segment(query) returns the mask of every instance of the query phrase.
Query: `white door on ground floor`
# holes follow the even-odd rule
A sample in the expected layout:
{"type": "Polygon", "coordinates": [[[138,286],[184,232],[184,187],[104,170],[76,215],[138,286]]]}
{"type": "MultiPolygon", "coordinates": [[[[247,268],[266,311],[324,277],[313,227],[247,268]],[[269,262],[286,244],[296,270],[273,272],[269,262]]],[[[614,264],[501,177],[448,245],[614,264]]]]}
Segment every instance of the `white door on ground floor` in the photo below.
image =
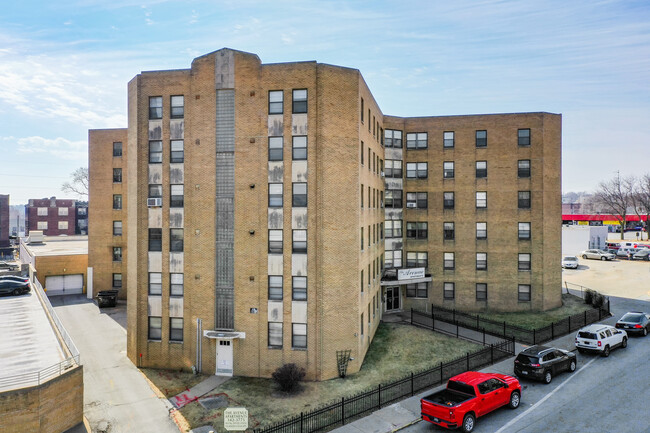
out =
{"type": "Polygon", "coordinates": [[[45,279],[45,288],[47,296],[53,296],[71,294],[79,294],[83,293],[83,274],[76,274],[72,275],[47,276],[45,279]]]}
{"type": "Polygon", "coordinates": [[[386,287],[386,311],[392,311],[400,309],[400,286],[394,287],[386,287]]]}
{"type": "Polygon", "coordinates": [[[233,376],[233,340],[217,340],[217,345],[216,362],[217,366],[215,374],[219,376],[233,376]]]}

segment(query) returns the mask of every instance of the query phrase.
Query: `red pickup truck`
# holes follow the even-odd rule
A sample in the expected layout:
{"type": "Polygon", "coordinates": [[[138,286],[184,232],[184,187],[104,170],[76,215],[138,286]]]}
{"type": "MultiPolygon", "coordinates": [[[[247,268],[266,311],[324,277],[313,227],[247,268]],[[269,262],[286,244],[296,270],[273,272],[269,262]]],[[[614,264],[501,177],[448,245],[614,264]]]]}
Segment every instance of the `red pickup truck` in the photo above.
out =
{"type": "Polygon", "coordinates": [[[520,405],[521,391],[521,386],[516,378],[502,374],[474,372],[466,372],[449,379],[446,389],[425,397],[421,399],[421,411],[422,419],[437,425],[451,429],[460,428],[467,433],[473,431],[476,419],[498,408],[506,405],[512,409],[516,408],[520,405]]]}

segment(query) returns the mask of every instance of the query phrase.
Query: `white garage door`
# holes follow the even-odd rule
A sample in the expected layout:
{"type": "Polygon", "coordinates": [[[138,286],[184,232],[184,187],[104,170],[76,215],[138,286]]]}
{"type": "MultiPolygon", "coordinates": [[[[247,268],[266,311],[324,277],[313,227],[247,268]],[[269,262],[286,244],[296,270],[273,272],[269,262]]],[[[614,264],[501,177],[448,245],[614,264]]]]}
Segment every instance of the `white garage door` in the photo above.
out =
{"type": "Polygon", "coordinates": [[[74,275],[48,276],[47,275],[45,283],[46,295],[51,296],[70,294],[79,294],[83,293],[83,274],[76,274],[74,275]]]}

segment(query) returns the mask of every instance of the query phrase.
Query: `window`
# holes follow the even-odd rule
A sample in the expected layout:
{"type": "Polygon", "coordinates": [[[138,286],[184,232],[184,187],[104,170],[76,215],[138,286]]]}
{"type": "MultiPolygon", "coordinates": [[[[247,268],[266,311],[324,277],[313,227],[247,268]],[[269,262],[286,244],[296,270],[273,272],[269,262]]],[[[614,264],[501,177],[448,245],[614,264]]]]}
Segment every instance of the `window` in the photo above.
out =
{"type": "Polygon", "coordinates": [[[407,238],[412,239],[427,239],[428,235],[428,222],[407,222],[407,238]]]}
{"type": "Polygon", "coordinates": [[[113,168],[113,183],[121,183],[122,181],[122,169],[120,168],[113,168]]]}
{"type": "Polygon", "coordinates": [[[274,348],[281,348],[283,344],[283,324],[275,322],[268,322],[268,346],[274,348]]]}
{"type": "MultiPolygon", "coordinates": [[[[427,178],[428,172],[428,164],[425,162],[420,162],[418,163],[407,163],[407,178],[418,178],[420,179],[427,178]]],[[[401,165],[401,161],[400,162],[401,165]]]]}
{"type": "Polygon", "coordinates": [[[444,254],[443,267],[446,270],[451,270],[455,269],[455,253],[451,252],[445,252],[444,254]]]}
{"type": "Polygon", "coordinates": [[[364,244],[365,246],[364,239],[364,228],[362,227],[361,226],[360,231],[361,247],[361,251],[365,250],[364,249],[364,244]]]}
{"type": "Polygon", "coordinates": [[[283,234],[282,230],[269,230],[269,247],[268,252],[271,254],[283,254],[283,234]]]}
{"type": "MultiPolygon", "coordinates": [[[[68,216],[69,214],[69,209],[66,207],[59,207],[58,210],[58,215],[61,216],[68,216]]],[[[120,174],[121,176],[121,172],[120,170],[120,174]]]]}
{"type": "Polygon", "coordinates": [[[361,141],[360,150],[360,161],[361,165],[364,165],[364,143],[365,142],[361,141]]]}
{"type": "Polygon", "coordinates": [[[444,192],[443,195],[443,208],[446,209],[454,209],[455,205],[454,194],[454,192],[444,192]]]}
{"type": "Polygon", "coordinates": [[[283,93],[282,89],[277,91],[269,91],[269,114],[283,114],[283,93]]]}
{"type": "Polygon", "coordinates": [[[283,161],[283,137],[268,137],[268,161],[283,161]]]}
{"type": "Polygon", "coordinates": [[[531,206],[531,195],[530,191],[519,191],[518,194],[518,208],[521,209],[529,209],[531,206]]]}
{"type": "Polygon", "coordinates": [[[530,160],[519,160],[518,163],[518,177],[521,178],[528,178],[531,176],[530,167],[530,160]]]}
{"type": "Polygon", "coordinates": [[[279,183],[269,183],[269,190],[268,207],[283,207],[283,184],[279,183]]]}
{"type": "Polygon", "coordinates": [[[530,271],[531,269],[531,254],[529,253],[520,253],[518,256],[518,270],[523,271],[530,271]]]}
{"type": "Polygon", "coordinates": [[[360,273],[360,290],[362,294],[364,291],[364,270],[361,270],[360,273]]]}
{"type": "Polygon", "coordinates": [[[160,341],[162,336],[162,317],[148,317],[149,324],[148,337],[149,340],[155,340],[160,341]]]}
{"type": "Polygon", "coordinates": [[[385,268],[402,268],[402,250],[389,250],[385,252],[385,258],[384,262],[385,268]]]}
{"type": "Polygon", "coordinates": [[[184,207],[184,185],[170,185],[170,207],[184,207]]]}
{"type": "Polygon", "coordinates": [[[40,216],[47,216],[48,214],[48,208],[46,207],[38,207],[37,210],[37,215],[40,216]]]}
{"type": "Polygon", "coordinates": [[[307,301],[307,277],[301,276],[294,276],[292,283],[292,300],[301,301],[307,301]]]}
{"type": "Polygon", "coordinates": [[[406,284],[406,298],[428,298],[428,282],[420,282],[422,283],[406,284]]]}
{"type": "Polygon", "coordinates": [[[521,146],[530,146],[530,139],[531,133],[530,129],[518,129],[518,145],[521,146]]]}
{"type": "Polygon", "coordinates": [[[283,277],[279,276],[269,275],[268,278],[268,300],[283,300],[283,277]]]}
{"type": "Polygon", "coordinates": [[[307,348],[307,324],[296,323],[292,323],[292,348],[307,348]]]}
{"type": "Polygon", "coordinates": [[[365,99],[361,98],[360,103],[360,119],[361,123],[364,123],[364,100],[365,99]]]}
{"type": "Polygon", "coordinates": [[[149,163],[162,163],[162,141],[158,140],[150,140],[149,143],[149,163]]]}
{"type": "Polygon", "coordinates": [[[116,194],[114,195],[113,196],[113,209],[118,210],[122,209],[122,195],[120,194],[116,194]]]}
{"type": "Polygon", "coordinates": [[[113,273],[112,276],[112,287],[115,288],[121,288],[122,286],[122,274],[120,273],[113,273]]]}
{"type": "Polygon", "coordinates": [[[162,251],[162,228],[148,228],[149,233],[148,242],[148,251],[162,251]]]}
{"type": "Polygon", "coordinates": [[[294,114],[301,113],[308,113],[307,96],[307,89],[298,89],[293,91],[293,102],[292,111],[294,114]]]}
{"type": "Polygon", "coordinates": [[[48,222],[46,221],[38,221],[37,224],[37,229],[40,230],[47,230],[48,228],[48,222]]]}
{"type": "Polygon", "coordinates": [[[487,253],[476,253],[476,269],[479,270],[487,270],[487,253]]]}
{"type": "Polygon", "coordinates": [[[446,148],[453,148],[455,145],[455,133],[452,131],[447,131],[443,133],[443,147],[446,148]]]}
{"type": "Polygon", "coordinates": [[[149,272],[148,289],[148,295],[162,295],[162,273],[157,273],[149,272]]]}
{"type": "Polygon", "coordinates": [[[518,225],[518,238],[522,240],[526,240],[531,238],[531,223],[529,222],[519,222],[518,225]]]}
{"type": "Polygon", "coordinates": [[[183,318],[170,318],[170,334],[169,341],[183,342],[183,318]]]}
{"type": "Polygon", "coordinates": [[[58,229],[61,230],[67,230],[68,228],[68,221],[59,221],[58,224],[58,229]]]}
{"type": "Polygon", "coordinates": [[[384,132],[384,146],[388,148],[402,148],[402,131],[386,129],[384,132]]]}
{"type": "Polygon", "coordinates": [[[402,238],[402,220],[386,220],[385,223],[385,238],[402,238]]]}
{"type": "Polygon", "coordinates": [[[477,222],[476,225],[476,239],[483,240],[487,239],[487,222],[477,222]]]}
{"type": "Polygon", "coordinates": [[[175,228],[170,229],[170,252],[183,252],[184,244],[183,233],[183,229],[175,228]]]}
{"type": "Polygon", "coordinates": [[[292,136],[292,146],[293,144],[292,154],[293,160],[307,160],[307,136],[292,136]]]}
{"type": "Polygon", "coordinates": [[[407,149],[426,149],[428,146],[428,133],[407,133],[407,149]]]}
{"type": "Polygon", "coordinates": [[[385,208],[402,208],[402,190],[386,190],[385,195],[385,208]]]}
{"type": "Polygon", "coordinates": [[[428,206],[428,193],[424,192],[407,192],[406,197],[407,195],[407,208],[413,208],[426,209],[428,206]]]}
{"type": "Polygon", "coordinates": [[[420,267],[428,268],[428,252],[407,252],[407,262],[406,266],[409,268],[420,267]]]}
{"type": "Polygon", "coordinates": [[[113,235],[116,236],[122,236],[123,231],[122,230],[122,221],[113,221],[113,235]]]}
{"type": "Polygon", "coordinates": [[[529,302],[531,299],[531,285],[519,284],[518,287],[518,301],[529,302]]]}
{"type": "Polygon", "coordinates": [[[364,315],[362,312],[360,319],[360,335],[362,339],[364,335],[364,323],[365,325],[364,319],[364,315]]]}
{"type": "Polygon", "coordinates": [[[173,118],[184,118],[184,95],[175,95],[170,97],[170,104],[171,108],[170,117],[173,118]]]}
{"type": "Polygon", "coordinates": [[[402,160],[385,160],[385,178],[402,178],[403,175],[402,170],[402,160]]]}
{"type": "Polygon", "coordinates": [[[484,301],[487,300],[487,283],[476,283],[476,300],[480,301],[484,301]]]}
{"type": "Polygon", "coordinates": [[[447,300],[453,300],[455,297],[455,283],[451,282],[445,282],[443,286],[443,298],[447,300]]]}
{"type": "Polygon", "coordinates": [[[77,212],[79,216],[83,216],[87,215],[87,207],[77,207],[77,212]]]}
{"type": "Polygon", "coordinates": [[[149,119],[162,119],[162,96],[157,96],[155,97],[149,97],[149,119]]]}
{"type": "Polygon", "coordinates": [[[170,140],[170,163],[180,163],[184,162],[184,140],[170,140]]]}
{"type": "Polygon", "coordinates": [[[121,262],[122,260],[122,248],[120,247],[113,247],[113,261],[116,262],[121,262]]]}
{"type": "Polygon", "coordinates": [[[485,130],[477,130],[476,133],[476,147],[487,147],[487,131],[485,130]]]}
{"type": "Polygon", "coordinates": [[[476,207],[479,208],[487,208],[487,192],[483,191],[479,191],[477,192],[476,193],[476,207]]]}
{"type": "Polygon", "coordinates": [[[443,225],[443,239],[446,240],[454,240],[455,237],[454,222],[444,222],[443,225]]]}
{"type": "Polygon", "coordinates": [[[443,178],[446,179],[453,179],[454,177],[454,162],[452,162],[446,161],[448,162],[443,162],[443,178]]]}
{"type": "Polygon", "coordinates": [[[292,251],[295,253],[307,253],[307,230],[293,230],[293,236],[292,251]]]}
{"type": "Polygon", "coordinates": [[[476,178],[486,178],[487,176],[487,161],[476,161],[476,178]]]}
{"type": "Polygon", "coordinates": [[[293,183],[293,188],[292,207],[307,207],[307,183],[293,183]]]}
{"type": "Polygon", "coordinates": [[[152,184],[150,184],[148,188],[149,189],[149,193],[148,197],[151,198],[158,198],[162,197],[162,185],[152,184]]]}
{"type": "Polygon", "coordinates": [[[114,157],[118,157],[122,156],[122,142],[113,142],[113,155],[114,157]]]}
{"type": "Polygon", "coordinates": [[[170,273],[170,296],[175,297],[182,297],[184,294],[184,274],[180,273],[170,273]]]}

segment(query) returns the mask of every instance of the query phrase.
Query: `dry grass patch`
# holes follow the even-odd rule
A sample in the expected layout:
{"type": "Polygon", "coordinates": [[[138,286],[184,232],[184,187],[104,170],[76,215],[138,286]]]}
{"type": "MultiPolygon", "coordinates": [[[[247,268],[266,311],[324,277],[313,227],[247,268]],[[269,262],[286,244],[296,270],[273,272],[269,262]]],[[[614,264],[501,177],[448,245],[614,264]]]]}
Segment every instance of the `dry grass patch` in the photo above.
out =
{"type": "Polygon", "coordinates": [[[172,397],[192,387],[210,376],[202,374],[197,375],[187,372],[172,370],[167,370],[147,368],[140,368],[141,372],[168,398],[172,397]]]}

